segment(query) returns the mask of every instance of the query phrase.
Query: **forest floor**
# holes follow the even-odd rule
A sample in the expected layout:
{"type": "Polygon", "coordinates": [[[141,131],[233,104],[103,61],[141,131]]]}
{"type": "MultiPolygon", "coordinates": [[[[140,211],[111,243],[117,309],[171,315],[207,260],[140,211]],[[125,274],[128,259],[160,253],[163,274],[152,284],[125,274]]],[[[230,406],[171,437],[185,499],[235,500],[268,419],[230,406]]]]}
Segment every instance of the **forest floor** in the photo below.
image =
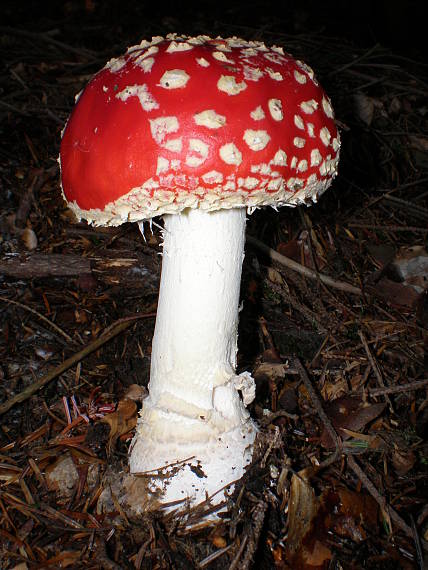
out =
{"type": "Polygon", "coordinates": [[[124,17],[117,1],[99,5],[87,2],[50,3],[31,12],[15,6],[5,8],[0,31],[0,569],[73,568],[317,569],[409,569],[426,567],[428,532],[427,478],[428,220],[428,67],[411,54],[397,54],[377,43],[365,48],[352,42],[345,27],[338,36],[326,35],[322,29],[305,29],[301,13],[290,14],[302,24],[290,29],[278,18],[238,24],[236,7],[222,16],[201,11],[144,18],[144,7],[135,2],[124,17]],[[185,521],[197,522],[198,510],[182,515],[150,512],[136,519],[127,515],[113,496],[113,510],[105,512],[99,503],[116,472],[127,470],[127,455],[143,393],[149,379],[150,355],[160,273],[161,232],[156,225],[143,241],[136,225],[125,224],[119,228],[93,228],[75,221],[62,198],[57,160],[61,131],[74,103],[74,96],[106,61],[141,39],[174,31],[227,36],[235,35],[279,45],[311,65],[332,100],[342,137],[340,174],[318,205],[308,209],[258,210],[249,217],[241,296],[243,303],[239,334],[239,370],[251,371],[258,391],[250,410],[260,427],[258,454],[232,498],[230,511],[216,525],[189,532],[185,521]],[[288,259],[298,262],[300,270],[290,270],[288,259]]]}

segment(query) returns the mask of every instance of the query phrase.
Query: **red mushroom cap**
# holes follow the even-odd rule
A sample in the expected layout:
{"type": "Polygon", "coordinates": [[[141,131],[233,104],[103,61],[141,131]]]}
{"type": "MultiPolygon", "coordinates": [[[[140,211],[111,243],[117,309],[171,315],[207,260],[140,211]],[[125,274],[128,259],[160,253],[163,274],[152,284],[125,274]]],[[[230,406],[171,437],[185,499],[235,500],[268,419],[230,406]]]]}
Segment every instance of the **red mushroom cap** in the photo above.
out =
{"type": "Polygon", "coordinates": [[[95,224],[117,225],[125,221],[138,221],[167,213],[176,213],[187,207],[215,210],[220,208],[293,205],[316,200],[328,187],[336,173],[340,141],[329,99],[314,77],[312,70],[277,47],[267,48],[264,44],[235,38],[227,39],[170,35],[129,48],[124,56],[110,61],[89,83],[80,96],[63,133],[60,156],[63,193],[77,216],[95,224]]]}

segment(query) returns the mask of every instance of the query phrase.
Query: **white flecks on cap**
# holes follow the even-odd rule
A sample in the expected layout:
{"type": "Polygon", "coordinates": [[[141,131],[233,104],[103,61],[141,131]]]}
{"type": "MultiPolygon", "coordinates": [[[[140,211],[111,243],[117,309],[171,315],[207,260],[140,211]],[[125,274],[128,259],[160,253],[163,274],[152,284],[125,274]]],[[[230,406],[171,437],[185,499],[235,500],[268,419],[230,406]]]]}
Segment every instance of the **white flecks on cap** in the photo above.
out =
{"type": "Polygon", "coordinates": [[[210,109],[201,112],[195,115],[194,116],[195,123],[200,126],[204,126],[211,129],[216,129],[221,127],[226,124],[226,117],[217,113],[214,110],[210,109]]]}
{"type": "Polygon", "coordinates": [[[315,79],[314,72],[312,68],[304,62],[303,62],[300,60],[296,60],[297,65],[303,70],[304,70],[311,79],[316,85],[318,85],[317,81],[315,79]]]}
{"type": "Polygon", "coordinates": [[[335,173],[337,168],[337,163],[338,161],[337,156],[335,159],[331,159],[331,155],[328,155],[327,159],[321,164],[320,169],[320,174],[323,176],[327,176],[335,173]]]}
{"type": "Polygon", "coordinates": [[[172,152],[179,153],[182,151],[182,146],[183,146],[181,137],[177,138],[169,139],[161,143],[161,146],[166,149],[172,152]]]}
{"type": "Polygon", "coordinates": [[[273,63],[278,64],[283,64],[285,60],[285,57],[281,54],[277,52],[278,53],[274,53],[268,52],[270,53],[264,53],[263,56],[265,58],[273,63]]]}
{"type": "Polygon", "coordinates": [[[227,52],[231,52],[233,48],[229,45],[229,41],[227,39],[223,40],[222,38],[216,38],[220,41],[213,40],[215,41],[210,42],[211,44],[215,46],[217,50],[227,52]]]}
{"type": "Polygon", "coordinates": [[[302,179],[296,178],[290,178],[287,182],[287,186],[290,190],[294,192],[298,190],[304,186],[304,182],[302,179]]]}
{"type": "Polygon", "coordinates": [[[266,131],[262,130],[257,130],[247,129],[244,134],[243,138],[246,143],[251,150],[255,151],[259,151],[264,149],[270,140],[270,136],[266,131]]]}
{"type": "Polygon", "coordinates": [[[340,139],[338,136],[337,138],[333,138],[332,143],[333,150],[336,152],[339,150],[340,146],[340,139]]]}
{"type": "Polygon", "coordinates": [[[331,138],[331,135],[327,127],[323,127],[320,131],[320,137],[322,141],[325,146],[329,146],[331,138]]]}
{"type": "Polygon", "coordinates": [[[248,65],[244,65],[243,69],[244,73],[244,78],[249,81],[253,81],[257,82],[262,76],[263,78],[263,71],[258,68],[259,67],[255,67],[248,65]]]}
{"type": "Polygon", "coordinates": [[[111,73],[116,73],[120,71],[126,64],[128,60],[124,57],[120,57],[118,58],[114,58],[108,61],[104,67],[104,69],[109,69],[111,73]]]}
{"type": "Polygon", "coordinates": [[[261,120],[265,118],[265,114],[261,106],[259,105],[258,107],[251,112],[250,113],[251,118],[256,121],[261,120]]]}
{"type": "Polygon", "coordinates": [[[162,76],[160,80],[160,86],[166,89],[173,89],[180,88],[184,87],[187,83],[190,77],[184,70],[178,69],[173,69],[165,72],[162,76]]]}
{"type": "Polygon", "coordinates": [[[317,149],[313,149],[311,152],[311,166],[317,166],[321,163],[322,159],[322,157],[320,151],[317,149]]]}
{"type": "Polygon", "coordinates": [[[259,179],[252,177],[247,177],[244,179],[238,179],[238,182],[239,186],[244,188],[248,190],[252,190],[258,186],[260,182],[259,179]]]}
{"type": "Polygon", "coordinates": [[[307,126],[307,130],[310,138],[315,138],[315,128],[313,123],[308,122],[306,126],[307,126]]]}
{"type": "Polygon", "coordinates": [[[257,56],[259,52],[255,48],[251,47],[248,47],[241,50],[241,52],[242,56],[245,58],[256,56],[257,56]]]}
{"type": "Polygon", "coordinates": [[[186,164],[191,167],[197,167],[204,163],[208,157],[209,147],[206,143],[199,139],[191,138],[189,141],[189,153],[186,157],[186,164]]]}
{"type": "Polygon", "coordinates": [[[306,142],[304,138],[299,137],[295,137],[293,140],[294,147],[295,146],[299,148],[303,148],[304,147],[306,142]]]}
{"type": "Polygon", "coordinates": [[[307,185],[310,186],[316,183],[317,183],[317,176],[314,172],[313,174],[311,174],[307,180],[307,185]]]}
{"type": "Polygon", "coordinates": [[[247,84],[244,82],[237,83],[235,76],[221,76],[217,84],[218,89],[230,95],[236,95],[247,88],[247,84]]]}
{"type": "Polygon", "coordinates": [[[224,52],[225,51],[216,51],[212,54],[215,59],[219,61],[231,64],[233,64],[236,62],[233,60],[228,58],[224,52]]]}
{"type": "Polygon", "coordinates": [[[193,49],[192,45],[186,42],[181,42],[171,41],[171,42],[166,50],[167,53],[171,53],[184,51],[188,51],[193,49]]]}
{"type": "Polygon", "coordinates": [[[301,160],[300,160],[297,166],[297,171],[299,172],[303,172],[307,170],[308,169],[308,165],[307,160],[303,159],[301,160]]]}
{"type": "Polygon", "coordinates": [[[304,130],[305,127],[303,119],[298,115],[294,115],[294,122],[295,126],[299,129],[304,130]]]}
{"type": "Polygon", "coordinates": [[[333,118],[334,114],[333,115],[333,110],[330,101],[324,96],[323,95],[322,102],[323,109],[328,118],[333,118]]]}
{"type": "Polygon", "coordinates": [[[149,93],[147,85],[143,84],[144,85],[134,85],[126,87],[124,90],[116,94],[116,98],[120,100],[125,102],[129,98],[134,96],[138,98],[141,105],[144,111],[151,111],[159,108],[159,105],[152,95],[149,93]]]}
{"type": "Polygon", "coordinates": [[[152,39],[151,44],[154,45],[158,44],[164,41],[164,37],[162,36],[153,36],[152,39]]]}
{"type": "Polygon", "coordinates": [[[230,181],[227,181],[223,188],[225,192],[235,192],[236,190],[236,183],[232,180],[228,180],[230,181]]]}
{"type": "Polygon", "coordinates": [[[213,170],[206,173],[201,177],[203,181],[207,184],[221,184],[223,181],[223,175],[222,173],[215,170],[213,170]]]}
{"type": "Polygon", "coordinates": [[[268,104],[269,110],[272,117],[275,121],[281,121],[283,118],[283,113],[282,104],[281,100],[272,98],[273,99],[269,99],[268,104]]]}
{"type": "Polygon", "coordinates": [[[300,104],[300,107],[304,113],[308,114],[312,114],[318,107],[318,103],[316,100],[312,99],[311,100],[305,101],[300,104]]]}
{"type": "Polygon", "coordinates": [[[148,58],[141,59],[137,58],[135,60],[135,64],[142,68],[145,73],[149,73],[151,70],[155,62],[155,60],[152,56],[148,58]]]}
{"type": "Polygon", "coordinates": [[[275,154],[274,159],[273,157],[272,163],[275,165],[282,166],[286,166],[287,164],[287,155],[285,151],[281,149],[279,149],[275,154]]]}
{"type": "Polygon", "coordinates": [[[271,180],[270,180],[267,186],[268,190],[271,191],[278,191],[282,184],[283,183],[281,178],[276,178],[271,180]]]}
{"type": "Polygon", "coordinates": [[[292,169],[296,169],[298,161],[297,157],[295,156],[293,156],[291,160],[290,167],[292,169]]]}
{"type": "Polygon", "coordinates": [[[220,148],[219,153],[222,160],[227,164],[233,164],[239,166],[242,161],[242,155],[241,153],[234,143],[227,143],[220,148]]]}
{"type": "Polygon", "coordinates": [[[160,117],[155,119],[149,119],[152,136],[157,143],[161,145],[164,141],[167,134],[173,133],[178,131],[179,127],[178,120],[176,116],[168,116],[164,117],[160,117]]]}
{"type": "MultiPolygon", "coordinates": [[[[159,48],[157,46],[153,45],[149,47],[144,51],[142,53],[141,49],[138,49],[139,48],[141,48],[141,46],[137,46],[137,50],[140,52],[137,56],[134,56],[136,60],[141,60],[150,56],[154,55],[159,52],[159,48]]],[[[132,54],[132,48],[130,48],[127,53],[132,54]]]]}
{"type": "Polygon", "coordinates": [[[266,68],[267,73],[269,74],[270,78],[276,81],[283,81],[283,77],[281,73],[270,68],[266,68]]]}
{"type": "MultiPolygon", "coordinates": [[[[279,46],[272,45],[270,49],[276,53],[280,54],[280,55],[284,56],[284,51],[283,47],[279,46]]],[[[285,57],[284,59],[286,59],[285,57]]]]}
{"type": "Polygon", "coordinates": [[[307,77],[305,74],[298,72],[300,71],[295,70],[294,72],[294,76],[297,82],[301,84],[305,84],[307,81],[307,77]]]}
{"type": "Polygon", "coordinates": [[[201,57],[200,58],[196,58],[197,64],[203,67],[207,67],[211,65],[210,64],[205,58],[201,57]]]}
{"type": "Polygon", "coordinates": [[[159,156],[157,160],[157,165],[156,174],[158,175],[163,172],[165,172],[169,170],[169,160],[164,157],[160,156],[159,156]]]}

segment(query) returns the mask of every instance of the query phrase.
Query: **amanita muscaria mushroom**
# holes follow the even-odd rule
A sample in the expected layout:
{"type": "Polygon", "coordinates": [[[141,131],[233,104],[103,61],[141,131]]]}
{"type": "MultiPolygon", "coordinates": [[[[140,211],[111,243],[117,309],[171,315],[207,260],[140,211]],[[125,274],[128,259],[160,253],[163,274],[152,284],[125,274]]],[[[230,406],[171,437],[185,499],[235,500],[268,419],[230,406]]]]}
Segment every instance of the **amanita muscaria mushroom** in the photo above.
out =
{"type": "MultiPolygon", "coordinates": [[[[336,175],[340,142],[330,101],[307,65],[294,59],[279,47],[266,47],[263,43],[235,38],[184,37],[174,34],[129,48],[124,56],[110,61],[92,79],[80,95],[63,134],[60,157],[63,193],[75,215],[95,225],[115,226],[128,221],[142,222],[155,216],[164,217],[163,264],[152,353],[149,395],[144,401],[130,456],[130,471],[135,474],[151,472],[148,487],[166,502],[187,498],[195,504],[240,478],[251,461],[256,428],[245,407],[254,399],[254,383],[249,373],[236,374],[237,336],[241,268],[243,259],[246,212],[260,206],[293,206],[317,201],[336,175]]],[[[214,496],[214,503],[224,499],[224,490],[214,496]]]]}

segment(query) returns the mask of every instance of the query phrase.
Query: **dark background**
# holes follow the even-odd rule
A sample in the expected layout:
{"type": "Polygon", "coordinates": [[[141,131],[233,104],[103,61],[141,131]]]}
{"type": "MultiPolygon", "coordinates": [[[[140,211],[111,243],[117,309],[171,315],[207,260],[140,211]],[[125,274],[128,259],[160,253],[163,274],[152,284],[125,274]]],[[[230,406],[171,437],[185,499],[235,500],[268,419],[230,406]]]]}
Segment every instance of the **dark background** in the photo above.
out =
{"type": "Polygon", "coordinates": [[[93,30],[92,46],[95,50],[100,39],[103,30],[97,27],[101,22],[111,28],[111,45],[117,44],[119,39],[126,37],[133,41],[148,33],[159,34],[171,31],[194,33],[199,28],[202,33],[218,33],[231,27],[243,35],[254,35],[254,29],[264,33],[284,33],[291,34],[314,33],[346,38],[362,48],[379,42],[397,52],[423,58],[426,32],[424,28],[425,19],[422,14],[424,2],[416,0],[393,1],[381,0],[338,1],[330,0],[317,1],[313,0],[257,0],[245,2],[212,0],[200,2],[182,2],[170,0],[130,1],[118,0],[20,1],[2,0],[0,26],[23,27],[27,30],[34,26],[48,29],[53,21],[60,32],[77,43],[89,27],[93,30]]]}

